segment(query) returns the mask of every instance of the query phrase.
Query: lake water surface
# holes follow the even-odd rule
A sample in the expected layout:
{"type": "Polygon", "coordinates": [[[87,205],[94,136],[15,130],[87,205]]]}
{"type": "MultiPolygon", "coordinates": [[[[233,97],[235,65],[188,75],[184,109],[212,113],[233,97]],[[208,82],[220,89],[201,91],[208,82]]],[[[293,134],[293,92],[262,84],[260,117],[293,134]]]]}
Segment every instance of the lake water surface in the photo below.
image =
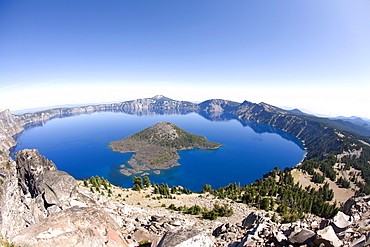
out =
{"type": "Polygon", "coordinates": [[[182,165],[163,171],[160,175],[150,174],[149,176],[152,182],[183,186],[194,191],[200,191],[204,184],[210,184],[214,189],[235,182],[242,185],[251,183],[260,178],[276,166],[280,168],[291,167],[300,162],[305,153],[299,140],[285,132],[268,125],[249,121],[242,122],[237,119],[230,119],[226,121],[212,121],[196,113],[191,113],[183,115],[150,115],[142,116],[113,112],[100,112],[97,113],[53,119],[40,126],[34,127],[26,130],[17,138],[18,144],[15,148],[13,154],[21,149],[30,148],[38,149],[40,153],[55,163],[59,170],[65,171],[78,179],[82,179],[97,175],[106,178],[116,185],[120,185],[124,187],[132,187],[132,178],[119,173],[119,168],[122,163],[126,165],[132,154],[113,152],[109,147],[109,142],[121,139],[146,128],[160,121],[168,121],[191,133],[206,136],[207,140],[222,143],[222,147],[216,150],[188,150],[179,152],[180,159],[178,162],[182,165]]]}

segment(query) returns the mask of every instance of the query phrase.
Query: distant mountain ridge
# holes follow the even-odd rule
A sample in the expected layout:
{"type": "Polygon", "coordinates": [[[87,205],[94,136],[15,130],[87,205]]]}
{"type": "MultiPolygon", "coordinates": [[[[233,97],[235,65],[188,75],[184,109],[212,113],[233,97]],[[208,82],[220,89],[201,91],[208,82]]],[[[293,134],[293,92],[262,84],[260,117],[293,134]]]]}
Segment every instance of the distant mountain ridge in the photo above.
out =
{"type": "Polygon", "coordinates": [[[328,118],[330,119],[337,122],[343,121],[351,123],[363,128],[364,128],[370,131],[370,120],[361,118],[356,116],[348,117],[339,116],[339,117],[332,118],[328,118]]]}
{"type": "Polygon", "coordinates": [[[37,122],[37,118],[40,121],[46,121],[51,118],[71,115],[86,114],[98,111],[122,111],[126,113],[138,115],[146,115],[155,113],[170,114],[185,114],[191,112],[224,112],[239,115],[237,114],[248,112],[248,120],[259,114],[271,115],[271,113],[277,114],[292,115],[307,118],[312,118],[311,120],[332,126],[340,130],[349,131],[361,135],[370,137],[370,123],[357,117],[345,118],[346,117],[332,118],[327,118],[317,117],[313,115],[307,114],[297,109],[289,110],[285,110],[262,102],[257,104],[247,101],[240,103],[232,101],[220,99],[215,99],[207,100],[198,104],[187,101],[179,101],[171,99],[162,95],[157,95],[151,98],[138,99],[117,103],[94,105],[70,108],[59,108],[41,111],[34,113],[26,113],[15,117],[20,121],[21,125],[37,122]]]}

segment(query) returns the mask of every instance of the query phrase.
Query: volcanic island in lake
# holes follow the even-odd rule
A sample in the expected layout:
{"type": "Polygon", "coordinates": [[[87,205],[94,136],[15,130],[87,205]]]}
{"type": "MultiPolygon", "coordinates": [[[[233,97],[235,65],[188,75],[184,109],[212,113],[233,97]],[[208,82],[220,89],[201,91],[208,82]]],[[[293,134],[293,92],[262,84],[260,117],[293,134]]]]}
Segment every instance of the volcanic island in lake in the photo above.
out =
{"type": "Polygon", "coordinates": [[[118,141],[111,141],[109,147],[114,151],[120,152],[122,153],[131,152],[135,153],[127,163],[132,167],[121,166],[120,172],[125,175],[129,176],[133,174],[149,175],[148,171],[151,171],[156,174],[160,174],[160,170],[169,168],[180,165],[177,161],[180,158],[177,151],[197,148],[200,149],[216,149],[220,147],[221,143],[211,142],[207,141],[204,136],[192,134],[168,122],[159,122],[152,126],[118,141]]]}

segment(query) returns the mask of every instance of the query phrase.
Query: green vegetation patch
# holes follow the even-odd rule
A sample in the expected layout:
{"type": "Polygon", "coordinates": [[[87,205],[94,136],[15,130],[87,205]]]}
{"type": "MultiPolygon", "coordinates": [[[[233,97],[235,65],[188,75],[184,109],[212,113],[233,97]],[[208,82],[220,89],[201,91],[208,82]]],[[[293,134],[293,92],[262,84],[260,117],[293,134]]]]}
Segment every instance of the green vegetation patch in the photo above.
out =
{"type": "Polygon", "coordinates": [[[311,213],[322,217],[331,218],[337,213],[339,209],[336,203],[330,203],[335,193],[329,188],[328,182],[317,190],[311,187],[302,188],[299,184],[295,184],[292,176],[289,171],[279,171],[276,167],[273,171],[266,175],[264,179],[258,180],[250,185],[240,186],[234,183],[214,190],[208,185],[204,186],[202,193],[210,193],[220,199],[228,198],[232,200],[250,205],[266,211],[273,211],[279,213],[282,217],[284,222],[292,222],[297,220],[302,217],[304,213],[311,213]]]}
{"type": "Polygon", "coordinates": [[[107,193],[108,197],[112,196],[112,192],[111,187],[112,189],[112,184],[106,179],[103,177],[96,176],[92,176],[87,180],[83,180],[83,183],[85,187],[90,188],[90,191],[93,193],[99,193],[103,195],[105,195],[104,191],[107,193]]]}

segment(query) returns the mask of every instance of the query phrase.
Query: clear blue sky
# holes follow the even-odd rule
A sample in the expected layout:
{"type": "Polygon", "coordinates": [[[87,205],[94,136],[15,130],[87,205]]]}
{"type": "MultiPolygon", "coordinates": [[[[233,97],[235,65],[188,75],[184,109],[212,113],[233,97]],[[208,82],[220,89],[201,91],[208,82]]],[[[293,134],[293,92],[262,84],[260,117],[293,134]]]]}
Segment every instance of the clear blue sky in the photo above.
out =
{"type": "Polygon", "coordinates": [[[13,110],[49,105],[122,101],[153,96],[159,94],[178,100],[202,101],[212,98],[220,98],[238,101],[248,100],[257,103],[262,101],[278,106],[296,107],[307,111],[321,114],[370,117],[370,1],[366,0],[235,0],[231,1],[219,0],[116,0],[103,1],[85,0],[44,0],[24,1],[2,0],[0,4],[0,109],[9,108],[13,110]]]}

